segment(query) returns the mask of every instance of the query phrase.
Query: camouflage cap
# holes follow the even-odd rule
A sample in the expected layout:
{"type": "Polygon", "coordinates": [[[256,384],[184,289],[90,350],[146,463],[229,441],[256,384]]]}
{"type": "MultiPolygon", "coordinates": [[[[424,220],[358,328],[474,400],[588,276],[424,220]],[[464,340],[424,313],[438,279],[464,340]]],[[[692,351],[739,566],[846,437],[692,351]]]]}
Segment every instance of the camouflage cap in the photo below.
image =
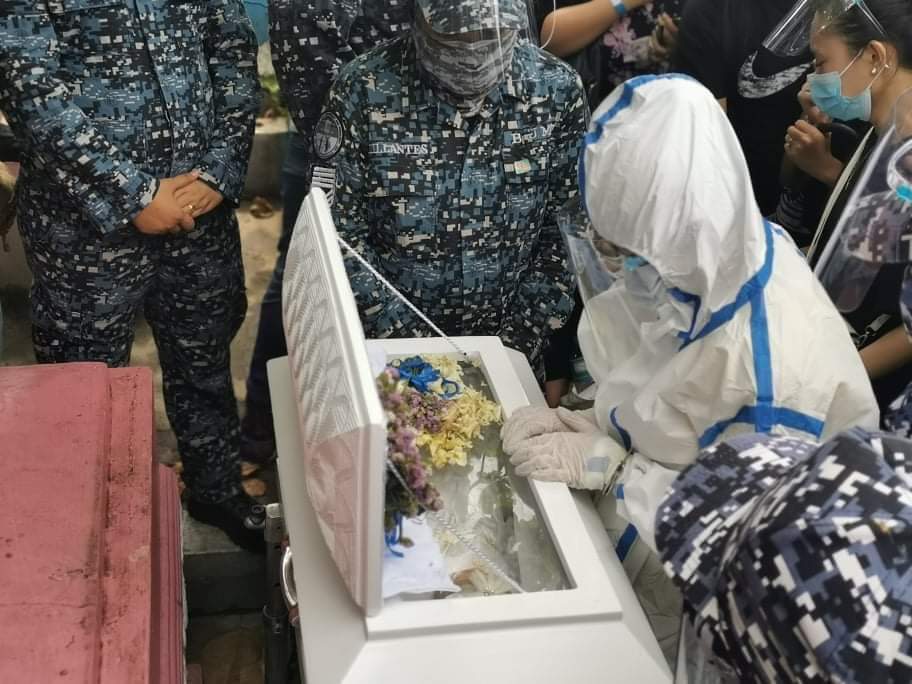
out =
{"type": "Polygon", "coordinates": [[[741,681],[912,681],[912,549],[912,442],[890,435],[853,430],[820,446],[792,438],[751,435],[732,439],[704,452],[676,481],[658,513],[656,541],[667,570],[684,594],[685,612],[691,624],[721,658],[737,672],[741,681]]]}
{"type": "Polygon", "coordinates": [[[423,17],[432,30],[438,33],[451,35],[483,30],[500,29],[511,29],[520,30],[528,28],[529,18],[526,0],[416,0],[423,17]]]}

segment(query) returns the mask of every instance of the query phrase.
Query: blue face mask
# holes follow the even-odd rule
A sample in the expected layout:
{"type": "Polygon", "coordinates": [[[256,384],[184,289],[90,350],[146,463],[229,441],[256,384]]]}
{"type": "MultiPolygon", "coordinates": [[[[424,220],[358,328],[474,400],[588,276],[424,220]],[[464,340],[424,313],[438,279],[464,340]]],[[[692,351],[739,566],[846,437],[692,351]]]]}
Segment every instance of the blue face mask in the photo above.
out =
{"type": "Polygon", "coordinates": [[[631,272],[644,265],[648,263],[644,258],[637,256],[628,256],[624,258],[623,266],[625,271],[631,272]]]}
{"type": "Polygon", "coordinates": [[[626,257],[624,264],[624,283],[626,291],[634,297],[654,304],[659,301],[660,296],[664,289],[664,285],[660,275],[656,269],[644,259],[640,257],[626,257]]]}
{"type": "Polygon", "coordinates": [[[870,121],[872,106],[871,87],[883,71],[878,72],[864,90],[856,96],[849,97],[842,94],[842,77],[861,56],[863,49],[853,59],[840,73],[835,71],[822,74],[811,74],[807,77],[812,99],[822,112],[833,119],[843,121],[859,120],[870,121]]]}

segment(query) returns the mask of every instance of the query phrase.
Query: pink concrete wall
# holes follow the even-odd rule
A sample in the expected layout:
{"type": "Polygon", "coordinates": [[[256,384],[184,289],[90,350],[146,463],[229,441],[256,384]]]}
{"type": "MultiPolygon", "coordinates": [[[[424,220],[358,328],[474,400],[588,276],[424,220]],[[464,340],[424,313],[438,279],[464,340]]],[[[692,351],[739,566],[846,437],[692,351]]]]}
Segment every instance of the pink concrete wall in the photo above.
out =
{"type": "Polygon", "coordinates": [[[97,642],[102,618],[101,578],[110,420],[108,369],[102,364],[73,364],[64,372],[53,366],[0,369],[0,464],[6,477],[0,503],[0,642],[4,655],[0,660],[0,682],[93,682],[98,680],[101,655],[97,642]]]}
{"type": "Polygon", "coordinates": [[[183,622],[179,500],[175,473],[154,461],[153,444],[154,426],[152,373],[147,369],[109,369],[99,364],[65,364],[44,367],[0,368],[0,463],[6,475],[0,506],[0,682],[70,682],[116,684],[177,684],[183,680],[183,622]]]}
{"type": "Polygon", "coordinates": [[[104,612],[101,633],[102,663],[101,680],[107,682],[126,682],[144,684],[149,681],[151,646],[150,624],[152,600],[152,480],[154,469],[152,442],[154,433],[153,387],[151,373],[146,369],[111,370],[111,440],[108,505],[105,524],[104,612]]]}
{"type": "Polygon", "coordinates": [[[157,468],[157,485],[155,489],[156,513],[154,520],[156,557],[153,566],[154,586],[158,588],[153,597],[152,615],[157,617],[153,622],[153,633],[150,682],[176,684],[184,682],[184,616],[180,505],[176,474],[170,468],[160,465],[157,468]]]}

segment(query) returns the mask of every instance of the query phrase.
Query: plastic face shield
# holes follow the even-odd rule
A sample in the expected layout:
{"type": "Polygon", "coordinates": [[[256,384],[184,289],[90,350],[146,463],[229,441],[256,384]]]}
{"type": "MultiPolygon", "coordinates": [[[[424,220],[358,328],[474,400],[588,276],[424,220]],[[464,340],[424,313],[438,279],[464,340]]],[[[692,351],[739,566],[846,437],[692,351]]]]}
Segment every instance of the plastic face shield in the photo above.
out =
{"type": "Polygon", "coordinates": [[[796,57],[809,53],[812,35],[825,31],[848,12],[858,12],[864,20],[870,24],[873,34],[885,39],[887,33],[863,0],[799,0],[762,44],[765,49],[781,57],[796,57]]]}
{"type": "Polygon", "coordinates": [[[529,6],[526,0],[455,0],[448,2],[437,0],[417,0],[414,39],[418,57],[425,69],[444,90],[456,98],[454,102],[465,113],[476,114],[485,95],[505,80],[512,66],[514,46],[529,33],[529,6]]]}
{"type": "Polygon", "coordinates": [[[566,244],[572,271],[575,277],[584,304],[613,286],[616,281],[623,276],[624,260],[631,255],[600,237],[593,228],[581,199],[577,197],[570,201],[558,214],[558,223],[566,244]]]}
{"type": "Polygon", "coordinates": [[[461,39],[469,42],[499,37],[504,31],[516,31],[525,36],[530,34],[534,9],[531,4],[531,0],[416,0],[416,15],[439,37],[445,39],[461,39]]]}
{"type": "Polygon", "coordinates": [[[861,306],[882,267],[888,264],[912,263],[912,90],[898,100],[894,116],[894,125],[871,157],[821,258],[816,270],[819,278],[838,309],[844,313],[851,313],[861,306]]]}

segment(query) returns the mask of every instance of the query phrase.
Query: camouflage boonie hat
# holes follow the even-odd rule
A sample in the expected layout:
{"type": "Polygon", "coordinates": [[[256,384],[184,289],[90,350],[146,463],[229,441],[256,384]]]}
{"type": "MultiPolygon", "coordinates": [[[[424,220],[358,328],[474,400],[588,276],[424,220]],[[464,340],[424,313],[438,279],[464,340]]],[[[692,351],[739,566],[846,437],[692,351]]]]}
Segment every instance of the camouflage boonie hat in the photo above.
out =
{"type": "Polygon", "coordinates": [[[657,514],[657,545],[667,571],[683,591],[686,618],[722,660],[732,667],[742,681],[912,681],[912,443],[894,436],[855,430],[841,434],[821,447],[795,438],[751,435],[731,439],[707,451],[676,480],[657,514]]]}
{"type": "Polygon", "coordinates": [[[441,34],[459,34],[475,31],[497,29],[524,29],[528,27],[529,19],[527,5],[524,0],[416,0],[423,17],[432,30],[441,34]]]}

